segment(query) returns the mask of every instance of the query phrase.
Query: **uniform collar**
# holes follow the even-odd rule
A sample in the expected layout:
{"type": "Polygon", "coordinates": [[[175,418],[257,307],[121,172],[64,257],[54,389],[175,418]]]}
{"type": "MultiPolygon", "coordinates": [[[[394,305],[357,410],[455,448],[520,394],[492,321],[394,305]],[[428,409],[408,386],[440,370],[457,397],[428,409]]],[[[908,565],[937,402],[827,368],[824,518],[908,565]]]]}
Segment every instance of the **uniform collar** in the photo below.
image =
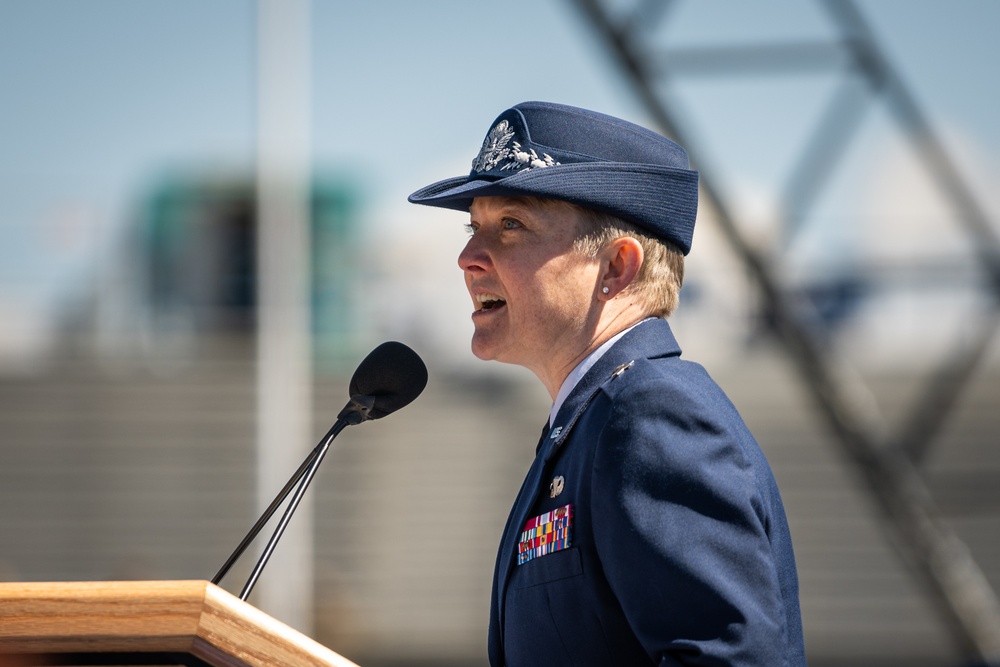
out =
{"type": "MultiPolygon", "coordinates": [[[[551,420],[551,428],[548,438],[554,446],[548,449],[546,458],[551,457],[559,448],[575,422],[603,384],[619,374],[637,360],[680,355],[681,351],[665,319],[652,318],[643,321],[629,329],[594,361],[570,390],[562,403],[555,411],[555,418],[551,420]]],[[[536,452],[540,452],[544,448],[541,444],[536,452]]]]}
{"type": "Polygon", "coordinates": [[[551,428],[561,407],[572,391],[587,373],[616,342],[635,327],[654,318],[650,317],[630,326],[612,337],[592,352],[571,371],[562,384],[550,411],[549,424],[551,428]]]}

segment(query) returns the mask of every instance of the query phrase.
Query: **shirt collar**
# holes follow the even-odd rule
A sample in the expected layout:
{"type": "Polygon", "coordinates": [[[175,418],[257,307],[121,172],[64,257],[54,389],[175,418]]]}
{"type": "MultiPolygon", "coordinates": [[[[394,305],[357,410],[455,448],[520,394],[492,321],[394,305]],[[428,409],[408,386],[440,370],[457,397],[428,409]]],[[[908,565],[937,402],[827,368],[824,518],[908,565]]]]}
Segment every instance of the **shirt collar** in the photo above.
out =
{"type": "Polygon", "coordinates": [[[598,347],[583,360],[571,371],[562,384],[550,411],[549,420],[549,427],[553,425],[555,418],[563,404],[577,384],[607,351],[623,336],[638,325],[655,318],[649,317],[623,330],[598,347]]]}

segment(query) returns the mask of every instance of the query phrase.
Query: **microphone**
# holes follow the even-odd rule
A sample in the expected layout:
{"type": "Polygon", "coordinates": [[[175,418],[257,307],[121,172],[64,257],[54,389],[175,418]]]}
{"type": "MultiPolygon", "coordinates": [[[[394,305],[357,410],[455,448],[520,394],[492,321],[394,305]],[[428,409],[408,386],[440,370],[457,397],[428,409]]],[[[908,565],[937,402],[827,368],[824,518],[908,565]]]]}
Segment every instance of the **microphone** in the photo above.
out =
{"type": "Polygon", "coordinates": [[[350,400],[338,416],[338,420],[343,420],[352,426],[368,419],[379,419],[409,404],[424,390],[428,378],[426,367],[420,358],[412,349],[401,343],[390,341],[379,345],[359,364],[349,384],[350,400]]]}
{"type": "Polygon", "coordinates": [[[350,399],[338,416],[336,422],[302,463],[213,578],[211,583],[218,584],[272,516],[294,487],[298,487],[241,593],[239,598],[245,602],[248,597],[331,444],[340,432],[349,425],[355,425],[371,419],[379,419],[411,403],[424,390],[428,378],[426,366],[414,351],[402,343],[390,341],[378,346],[359,364],[349,384],[350,399]]]}

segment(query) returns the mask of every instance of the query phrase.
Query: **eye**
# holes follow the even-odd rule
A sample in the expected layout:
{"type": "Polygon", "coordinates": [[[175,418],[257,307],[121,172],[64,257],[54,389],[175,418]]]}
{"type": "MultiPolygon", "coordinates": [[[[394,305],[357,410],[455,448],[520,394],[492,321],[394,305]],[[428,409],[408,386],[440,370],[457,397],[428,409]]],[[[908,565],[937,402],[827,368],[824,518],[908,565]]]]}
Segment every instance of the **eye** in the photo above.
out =
{"type": "Polygon", "coordinates": [[[522,227],[522,225],[518,220],[511,218],[503,218],[501,222],[502,228],[506,230],[516,229],[522,227]]]}
{"type": "Polygon", "coordinates": [[[473,236],[478,230],[478,225],[473,223],[468,223],[464,225],[465,230],[469,236],[473,236]]]}

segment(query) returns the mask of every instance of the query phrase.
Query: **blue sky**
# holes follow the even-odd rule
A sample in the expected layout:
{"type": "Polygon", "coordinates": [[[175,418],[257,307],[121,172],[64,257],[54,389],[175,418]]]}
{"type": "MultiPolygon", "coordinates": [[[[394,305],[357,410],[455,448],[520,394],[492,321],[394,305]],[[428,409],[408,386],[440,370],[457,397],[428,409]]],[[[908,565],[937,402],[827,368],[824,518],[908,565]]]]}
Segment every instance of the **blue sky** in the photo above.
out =
{"type": "MultiPolygon", "coordinates": [[[[151,183],[175,169],[251,171],[255,136],[255,4],[247,0],[0,0],[0,314],[52,306],[61,294],[91,279],[108,250],[151,183]]],[[[646,123],[646,115],[584,20],[568,0],[514,0],[498,3],[451,0],[342,2],[315,0],[312,6],[312,143],[316,167],[351,174],[366,192],[369,210],[393,211],[372,216],[375,227],[400,214],[390,205],[426,183],[466,169],[493,117],[512,104],[527,99],[545,99],[583,106],[646,123]]],[[[1000,23],[1000,4],[991,0],[872,0],[858,4],[932,121],[965,140],[990,161],[1000,154],[1000,135],[995,118],[1000,98],[1000,46],[994,35],[1000,23]]],[[[765,128],[776,112],[768,106],[785,82],[752,78],[744,81],[677,81],[712,155],[704,159],[727,164],[766,185],[779,178],[783,156],[791,154],[823,83],[804,83],[803,93],[782,105],[777,130],[765,128]]],[[[672,45],[754,42],[771,38],[798,40],[832,34],[820,5],[797,0],[755,2],[683,0],[674,7],[664,38],[672,45]]]]}

